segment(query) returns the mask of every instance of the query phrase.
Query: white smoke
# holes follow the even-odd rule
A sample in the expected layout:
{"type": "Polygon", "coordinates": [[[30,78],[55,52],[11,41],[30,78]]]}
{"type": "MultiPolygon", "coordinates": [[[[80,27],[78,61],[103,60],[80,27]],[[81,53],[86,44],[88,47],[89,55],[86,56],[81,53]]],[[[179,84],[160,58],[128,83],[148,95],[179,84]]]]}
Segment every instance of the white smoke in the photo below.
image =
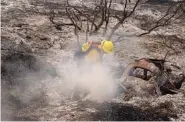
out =
{"type": "Polygon", "coordinates": [[[68,96],[70,99],[74,95],[70,95],[75,93],[75,89],[77,85],[78,86],[82,89],[81,90],[85,89],[90,93],[84,98],[82,99],[88,99],[98,101],[102,101],[109,100],[116,94],[117,90],[117,84],[114,77],[109,64],[111,64],[111,66],[113,66],[117,67],[118,63],[117,61],[113,60],[113,55],[109,55],[103,56],[103,61],[96,65],[90,64],[83,62],[81,66],[78,66],[76,61],[73,59],[74,53],[74,51],[57,51],[57,52],[53,50],[54,55],[48,55],[47,59],[49,59],[48,62],[52,63],[56,67],[58,72],[62,77],[56,79],[52,81],[52,86],[50,83],[49,88],[53,89],[59,96],[63,97],[62,95],[68,96]],[[50,87],[53,86],[52,88],[50,87]]]}
{"type": "Polygon", "coordinates": [[[16,75],[16,79],[12,76],[14,80],[17,85],[13,86],[9,89],[3,88],[7,91],[3,92],[9,95],[4,95],[3,100],[4,100],[3,105],[8,107],[2,109],[4,114],[9,113],[8,117],[4,117],[3,121],[4,120],[12,120],[11,116],[14,116],[14,109],[20,109],[22,105],[39,106],[43,104],[50,105],[60,105],[68,101],[73,101],[72,97],[75,92],[76,86],[80,86],[81,90],[86,90],[89,94],[81,98],[84,100],[91,100],[101,102],[106,101],[112,99],[116,92],[116,83],[109,68],[101,62],[100,64],[94,65],[89,65],[85,63],[80,67],[77,66],[76,61],[73,60],[73,56],[74,52],[70,53],[71,52],[62,51],[57,53],[54,55],[46,56],[44,60],[47,59],[48,64],[52,64],[52,65],[57,72],[58,76],[53,77],[46,72],[52,72],[50,68],[44,63],[40,63],[40,70],[34,72],[28,68],[29,67],[24,66],[25,62],[18,62],[17,60],[4,64],[6,69],[10,72],[2,77],[9,78],[10,73],[14,72],[21,71],[17,77],[16,75]],[[10,98],[17,99],[20,103],[20,108],[19,108],[14,100],[10,101],[9,100],[10,98]],[[5,102],[8,101],[10,102],[10,104],[5,102]],[[18,65],[19,63],[20,67],[18,65]]]}
{"type": "Polygon", "coordinates": [[[116,86],[112,76],[108,68],[100,64],[96,64],[98,65],[83,66],[78,68],[79,69],[74,70],[74,67],[71,71],[71,73],[65,76],[65,80],[69,83],[75,85],[73,84],[80,86],[80,87],[85,89],[89,91],[89,95],[84,99],[89,99],[93,100],[100,101],[110,100],[115,94],[116,90],[116,86]]]}

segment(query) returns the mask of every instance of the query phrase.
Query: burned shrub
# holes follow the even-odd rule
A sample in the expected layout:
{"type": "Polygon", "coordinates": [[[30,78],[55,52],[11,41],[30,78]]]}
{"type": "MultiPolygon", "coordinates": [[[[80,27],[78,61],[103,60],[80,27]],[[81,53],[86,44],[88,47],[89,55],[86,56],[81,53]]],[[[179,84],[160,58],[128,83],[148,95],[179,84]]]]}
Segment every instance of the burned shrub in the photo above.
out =
{"type": "Polygon", "coordinates": [[[2,90],[2,112],[3,120],[12,120],[12,118],[15,114],[11,115],[13,113],[19,109],[32,105],[37,106],[46,105],[47,103],[47,98],[44,87],[45,84],[42,81],[49,77],[53,77],[57,76],[57,74],[55,70],[50,64],[42,62],[32,55],[19,53],[15,53],[10,53],[7,55],[2,56],[1,72],[2,74],[1,80],[2,82],[1,86],[2,90]]]}
{"type": "Polygon", "coordinates": [[[2,78],[3,84],[7,87],[21,84],[22,85],[23,85],[26,77],[30,75],[32,75],[33,76],[31,80],[38,80],[42,78],[47,75],[54,76],[58,75],[57,74],[55,70],[50,64],[46,63],[44,63],[35,58],[34,56],[26,54],[17,53],[13,53],[2,57],[2,61],[1,68],[2,78]]]}

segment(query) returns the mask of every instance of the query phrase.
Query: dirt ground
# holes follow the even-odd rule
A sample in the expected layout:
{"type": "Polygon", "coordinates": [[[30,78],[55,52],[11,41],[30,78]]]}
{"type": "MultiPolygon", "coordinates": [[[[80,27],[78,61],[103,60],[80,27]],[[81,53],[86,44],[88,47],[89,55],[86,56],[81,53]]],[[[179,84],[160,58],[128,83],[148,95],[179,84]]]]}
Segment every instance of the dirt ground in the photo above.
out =
{"type": "MultiPolygon", "coordinates": [[[[166,95],[157,97],[131,96],[127,99],[121,95],[104,101],[92,100],[88,100],[75,101],[71,99],[75,84],[78,80],[87,81],[87,76],[79,76],[73,57],[76,47],[77,40],[72,26],[62,26],[60,30],[56,29],[49,19],[48,15],[51,8],[59,12],[62,7],[64,1],[60,0],[51,1],[47,0],[2,0],[1,3],[1,75],[1,120],[34,121],[43,121],[48,120],[52,121],[79,120],[88,120],[97,121],[102,120],[106,121],[115,120],[129,121],[144,120],[153,121],[157,120],[170,121],[185,121],[185,84],[183,84],[178,94],[172,95],[166,95]]],[[[137,10],[115,33],[112,38],[115,43],[115,53],[103,56],[103,63],[113,67],[120,67],[120,65],[124,67],[135,60],[143,57],[150,58],[163,58],[167,51],[170,51],[167,60],[181,67],[185,73],[185,16],[170,24],[169,26],[160,28],[150,34],[139,37],[137,35],[143,32],[146,25],[145,19],[151,20],[156,20],[164,14],[166,5],[142,3],[137,10]],[[164,44],[171,44],[172,47],[167,46],[164,44]]],[[[95,91],[95,96],[100,93],[99,90],[111,94],[109,86],[111,85],[110,78],[106,75],[106,80],[103,76],[99,70],[93,74],[89,74],[89,83],[94,88],[97,86],[92,83],[96,83],[100,80],[92,79],[98,77],[108,81],[101,85],[100,89],[93,89],[95,91]]],[[[89,37],[89,40],[96,40],[103,39],[102,30],[95,35],[89,37]]],[[[83,31],[80,34],[80,43],[85,42],[85,35],[83,31]]],[[[113,5],[114,8],[121,9],[121,4],[117,0],[113,5]]],[[[82,4],[79,0],[69,1],[74,5],[82,4]]],[[[57,21],[68,20],[65,18],[57,17],[57,21]]],[[[93,2],[87,1],[83,3],[90,6],[93,2]]],[[[115,20],[110,20],[110,28],[115,22],[115,20]]]]}

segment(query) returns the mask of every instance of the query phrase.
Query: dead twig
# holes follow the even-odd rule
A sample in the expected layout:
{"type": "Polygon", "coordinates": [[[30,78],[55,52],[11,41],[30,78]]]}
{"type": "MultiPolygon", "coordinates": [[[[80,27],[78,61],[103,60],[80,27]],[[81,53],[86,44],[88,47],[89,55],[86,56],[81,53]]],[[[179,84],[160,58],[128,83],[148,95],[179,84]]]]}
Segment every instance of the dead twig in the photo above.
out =
{"type": "Polygon", "coordinates": [[[117,17],[119,21],[112,29],[112,30],[108,37],[108,40],[110,40],[112,36],[119,27],[119,26],[123,24],[123,23],[126,19],[127,18],[131,16],[134,12],[136,9],[136,8],[141,0],[137,0],[137,1],[134,6],[131,12],[129,13],[126,11],[127,7],[127,3],[128,5],[127,0],[126,1],[124,7],[124,12],[123,10],[122,17],[121,18],[117,17]]]}
{"type": "Polygon", "coordinates": [[[112,0],[110,0],[108,8],[106,6],[107,9],[106,10],[107,16],[105,20],[105,24],[106,22],[104,31],[103,35],[105,35],[106,34],[107,28],[109,22],[110,16],[110,10],[112,2],[112,0]]]}
{"type": "Polygon", "coordinates": [[[80,49],[80,47],[79,37],[78,30],[82,30],[81,29],[77,24],[77,23],[73,17],[71,16],[75,13],[71,13],[66,7],[66,11],[67,15],[73,24],[74,28],[74,34],[76,35],[77,39],[77,47],[78,45],[80,49]]]}
{"type": "MultiPolygon", "coordinates": [[[[148,31],[138,35],[138,36],[142,36],[150,33],[154,30],[160,27],[166,26],[170,24],[171,21],[178,12],[180,10],[181,4],[177,6],[178,7],[174,6],[170,6],[164,16],[162,16],[159,20],[155,22],[155,25],[148,30],[148,31]],[[176,7],[176,8],[174,12],[173,13],[172,15],[170,12],[172,8],[173,10],[173,7],[176,7]]],[[[174,18],[177,19],[181,16],[176,17],[178,18],[174,18]]]]}
{"type": "Polygon", "coordinates": [[[49,19],[52,24],[54,25],[57,30],[61,30],[61,26],[73,26],[73,23],[61,23],[63,22],[59,23],[55,22],[54,19],[56,16],[53,10],[50,12],[50,14],[49,19]]]}

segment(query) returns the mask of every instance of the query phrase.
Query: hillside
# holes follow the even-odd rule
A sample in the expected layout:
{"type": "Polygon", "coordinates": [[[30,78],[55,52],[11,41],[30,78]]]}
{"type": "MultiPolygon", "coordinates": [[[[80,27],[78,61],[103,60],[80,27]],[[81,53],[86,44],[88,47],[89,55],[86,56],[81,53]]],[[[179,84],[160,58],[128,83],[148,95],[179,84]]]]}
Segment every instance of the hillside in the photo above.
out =
{"type": "MultiPolygon", "coordinates": [[[[115,45],[115,50],[113,54],[107,54],[103,56],[103,62],[107,67],[97,67],[90,74],[88,70],[84,73],[80,74],[73,57],[74,53],[78,47],[77,37],[74,33],[74,27],[71,23],[70,19],[65,15],[65,9],[66,1],[62,0],[57,0],[53,1],[47,0],[2,0],[1,3],[1,91],[1,120],[8,120],[27,121],[31,120],[36,121],[44,121],[48,120],[53,121],[73,121],[82,120],[97,121],[102,120],[106,121],[114,120],[131,121],[144,120],[153,121],[157,120],[170,121],[185,121],[185,84],[183,84],[178,94],[170,94],[159,96],[152,96],[132,95],[127,99],[123,97],[126,92],[116,97],[111,97],[116,91],[115,79],[111,75],[108,68],[113,67],[114,72],[122,72],[118,69],[124,68],[130,63],[139,58],[151,58],[162,59],[169,50],[169,54],[166,60],[181,67],[183,73],[185,70],[185,13],[178,18],[173,18],[168,25],[159,27],[147,34],[140,36],[139,35],[147,31],[158,20],[165,14],[171,3],[166,3],[141,1],[132,15],[125,20],[123,24],[117,28],[111,39],[115,45]],[[92,97],[78,101],[71,99],[76,84],[81,84],[85,85],[87,89],[92,89],[92,97]],[[54,22],[51,21],[53,11],[55,15],[54,22]],[[60,26],[55,23],[66,23],[60,26]]],[[[88,36],[88,40],[98,41],[109,36],[114,25],[119,21],[114,18],[110,18],[107,32],[104,36],[104,25],[94,34],[88,36]]],[[[84,12],[93,10],[97,0],[93,2],[89,0],[69,0],[70,6],[75,6],[84,12]],[[87,7],[85,10],[83,6],[87,7]]],[[[121,16],[120,11],[123,11],[124,5],[119,0],[115,0],[110,7],[113,14],[121,16]]],[[[87,40],[86,36],[87,20],[83,18],[82,30],[78,32],[80,45],[87,40]]],[[[136,1],[132,0],[128,4],[128,13],[133,7],[136,1]]]]}

